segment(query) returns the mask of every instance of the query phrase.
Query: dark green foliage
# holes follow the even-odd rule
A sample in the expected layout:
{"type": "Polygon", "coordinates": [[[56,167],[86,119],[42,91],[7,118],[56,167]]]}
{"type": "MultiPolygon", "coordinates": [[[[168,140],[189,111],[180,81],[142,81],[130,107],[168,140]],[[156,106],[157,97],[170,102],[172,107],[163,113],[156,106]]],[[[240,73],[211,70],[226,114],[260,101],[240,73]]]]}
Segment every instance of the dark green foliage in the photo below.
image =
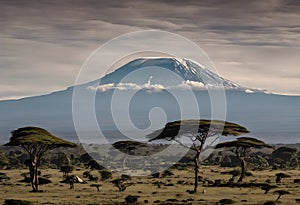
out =
{"type": "Polygon", "coordinates": [[[269,148],[273,148],[273,147],[267,144],[260,140],[254,138],[246,137],[239,137],[241,138],[236,138],[238,139],[234,141],[230,141],[218,144],[216,147],[216,149],[223,148],[243,148],[243,150],[247,148],[261,148],[265,147],[269,148]]]}
{"type": "Polygon", "coordinates": [[[73,167],[68,165],[64,165],[66,166],[61,166],[60,169],[61,172],[63,172],[63,176],[66,177],[70,174],[68,173],[71,173],[73,171],[73,167]]]}
{"type": "Polygon", "coordinates": [[[9,159],[6,157],[8,156],[4,156],[6,155],[2,152],[0,152],[0,168],[2,168],[9,164],[9,159]]]}
{"type": "Polygon", "coordinates": [[[107,180],[108,179],[112,178],[112,172],[108,170],[103,170],[101,171],[100,172],[102,182],[103,181],[107,180]]]}
{"type": "Polygon", "coordinates": [[[88,178],[90,175],[90,171],[87,171],[83,172],[83,178],[88,178]]]}
{"type": "Polygon", "coordinates": [[[288,168],[296,168],[299,164],[298,156],[298,152],[296,148],[286,147],[279,147],[279,148],[272,152],[272,163],[274,164],[274,168],[278,167],[279,169],[288,168]]]}
{"type": "Polygon", "coordinates": [[[172,176],[175,174],[173,172],[169,170],[165,170],[162,174],[163,179],[165,177],[172,176]]]}
{"type": "Polygon", "coordinates": [[[120,191],[125,191],[127,187],[131,186],[132,185],[134,184],[132,183],[127,182],[127,180],[121,179],[116,179],[111,181],[119,190],[120,191]]]}
{"type": "Polygon", "coordinates": [[[175,141],[184,146],[186,146],[178,139],[184,136],[190,138],[192,144],[189,148],[195,152],[193,157],[194,167],[194,175],[195,173],[194,182],[195,180],[193,193],[197,193],[198,181],[198,175],[200,167],[200,160],[199,158],[202,151],[207,138],[212,137],[224,135],[222,136],[238,136],[249,132],[246,128],[237,124],[229,122],[216,120],[180,120],[178,121],[170,122],[166,124],[164,128],[155,131],[147,136],[150,140],[148,141],[160,140],[175,141]]]}
{"type": "Polygon", "coordinates": [[[237,140],[220,143],[216,145],[216,149],[222,148],[226,148],[230,151],[236,155],[236,157],[240,162],[241,170],[241,174],[239,180],[238,178],[238,182],[242,182],[246,172],[246,167],[247,163],[246,163],[245,159],[249,157],[252,148],[260,149],[261,148],[271,148],[273,147],[269,145],[260,140],[254,138],[246,137],[239,137],[241,138],[237,138],[237,140]]]}
{"type": "Polygon", "coordinates": [[[290,178],[291,176],[285,173],[277,173],[276,176],[276,183],[281,183],[283,177],[284,178],[290,178]]]}
{"type": "Polygon", "coordinates": [[[132,179],[130,175],[122,174],[121,177],[121,179],[126,180],[131,180],[132,179]]]}
{"type": "Polygon", "coordinates": [[[166,200],[168,202],[178,202],[180,200],[171,198],[166,200]]]}
{"type": "Polygon", "coordinates": [[[257,153],[250,154],[250,156],[249,157],[245,159],[248,165],[249,163],[251,167],[256,170],[262,170],[267,169],[270,165],[268,159],[270,159],[266,156],[267,155],[261,152],[255,152],[257,153]]]}
{"type": "Polygon", "coordinates": [[[38,168],[41,162],[41,157],[48,151],[55,148],[62,147],[77,147],[74,143],[66,141],[57,137],[56,137],[46,130],[38,127],[25,127],[17,129],[11,132],[12,136],[9,142],[4,146],[19,146],[23,148],[27,152],[29,156],[29,160],[27,164],[29,169],[31,185],[34,192],[38,191],[38,168]]]}
{"type": "Polygon", "coordinates": [[[269,184],[267,184],[261,187],[261,189],[265,191],[264,194],[266,194],[272,189],[277,188],[277,186],[269,184]]]}
{"type": "Polygon", "coordinates": [[[264,205],[275,205],[275,202],[271,201],[268,201],[263,204],[264,205]]]}
{"type": "Polygon", "coordinates": [[[92,160],[89,161],[86,165],[86,167],[91,169],[100,170],[104,169],[104,167],[97,162],[97,161],[92,159],[92,160]]]}
{"type": "Polygon", "coordinates": [[[220,205],[233,204],[235,203],[235,201],[231,199],[221,199],[219,202],[220,205]]]}
{"type": "Polygon", "coordinates": [[[124,153],[128,155],[143,156],[148,153],[147,152],[148,144],[136,141],[118,141],[111,145],[115,148],[124,153]]]}
{"type": "Polygon", "coordinates": [[[223,167],[235,167],[240,166],[240,162],[236,156],[227,154],[228,155],[222,156],[222,160],[220,162],[220,166],[223,167]]]}
{"type": "Polygon", "coordinates": [[[66,147],[73,147],[77,146],[75,144],[56,137],[46,130],[38,127],[24,127],[18,129],[11,132],[12,136],[9,140],[11,141],[4,145],[7,146],[20,146],[29,145],[33,143],[44,144],[42,145],[47,145],[52,148],[61,147],[61,146],[66,147]]]}
{"type": "Polygon", "coordinates": [[[291,193],[290,192],[285,190],[277,190],[273,192],[275,193],[273,194],[278,194],[278,198],[275,200],[278,201],[282,195],[286,195],[291,193]]]}
{"type": "Polygon", "coordinates": [[[297,153],[297,149],[296,148],[286,147],[279,147],[279,148],[272,152],[272,157],[275,158],[280,158],[286,161],[289,161],[290,159],[293,155],[293,154],[297,153]]]}
{"type": "Polygon", "coordinates": [[[91,160],[94,159],[87,153],[85,153],[81,155],[79,159],[80,159],[80,163],[81,161],[83,164],[87,163],[91,160]]]}
{"type": "Polygon", "coordinates": [[[208,133],[208,132],[213,135],[234,136],[238,136],[242,134],[249,133],[249,132],[246,128],[234,123],[224,121],[212,120],[180,120],[178,121],[170,122],[166,124],[166,126],[162,129],[156,131],[149,135],[150,141],[162,139],[171,141],[178,137],[179,137],[184,134],[189,134],[194,135],[198,133],[208,133]]]}
{"type": "Polygon", "coordinates": [[[48,179],[43,177],[40,177],[39,176],[38,181],[40,185],[52,183],[52,181],[48,179]]]}
{"type": "Polygon", "coordinates": [[[136,203],[139,197],[140,196],[129,195],[126,197],[125,198],[126,203],[136,203]]]}
{"type": "Polygon", "coordinates": [[[96,187],[96,188],[99,193],[100,189],[100,186],[102,185],[98,184],[91,184],[90,187],[96,187]]]}
{"type": "Polygon", "coordinates": [[[32,203],[28,201],[24,200],[9,199],[7,199],[5,200],[3,205],[32,205],[32,203]]]}
{"type": "MultiPolygon", "coordinates": [[[[173,165],[170,167],[171,169],[180,170],[186,170],[188,167],[189,166],[185,163],[177,162],[177,163],[173,165]]],[[[191,161],[191,159],[188,160],[191,161]]]]}
{"type": "Polygon", "coordinates": [[[154,178],[159,178],[160,174],[161,173],[157,172],[150,175],[154,178]]]}
{"type": "Polygon", "coordinates": [[[67,155],[66,153],[62,152],[58,152],[58,153],[50,158],[50,163],[57,166],[54,167],[58,168],[62,168],[60,167],[68,165],[70,164],[70,160],[67,155]]]}
{"type": "Polygon", "coordinates": [[[89,171],[85,171],[83,174],[84,179],[85,178],[88,178],[90,182],[91,181],[96,181],[94,182],[98,181],[99,178],[95,176],[92,175],[89,171]]]}
{"type": "Polygon", "coordinates": [[[296,183],[300,183],[300,179],[294,179],[294,181],[292,182],[296,183]]]}

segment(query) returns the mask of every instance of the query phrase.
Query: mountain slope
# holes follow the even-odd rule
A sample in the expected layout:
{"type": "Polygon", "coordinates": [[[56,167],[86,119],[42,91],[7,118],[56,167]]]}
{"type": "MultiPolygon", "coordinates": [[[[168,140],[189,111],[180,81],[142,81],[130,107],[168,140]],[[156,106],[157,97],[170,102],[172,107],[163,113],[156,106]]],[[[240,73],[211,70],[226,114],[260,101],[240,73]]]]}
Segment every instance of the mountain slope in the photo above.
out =
{"type": "MultiPolygon", "coordinates": [[[[223,85],[226,91],[227,107],[227,120],[235,122],[247,127],[251,132],[251,134],[270,143],[295,143],[300,142],[299,134],[300,130],[299,124],[300,120],[300,96],[285,96],[269,94],[258,92],[249,93],[245,92],[247,89],[221,77],[198,64],[190,60],[185,59],[181,60],[176,58],[140,58],[128,63],[111,73],[103,77],[100,81],[100,85],[126,83],[131,84],[146,84],[149,80],[149,84],[159,84],[165,87],[179,85],[184,81],[198,82],[206,86],[216,86],[223,85]]],[[[77,140],[72,117],[72,97],[74,86],[68,89],[41,96],[27,98],[16,100],[0,101],[0,144],[7,142],[10,136],[10,132],[18,127],[31,125],[45,128],[57,135],[73,141],[77,140]]],[[[188,113],[188,118],[195,118],[199,117],[191,108],[193,107],[192,102],[185,90],[179,90],[174,98],[170,92],[161,89],[160,92],[146,92],[138,90],[131,100],[129,108],[124,107],[126,101],[119,98],[116,107],[121,111],[128,108],[131,122],[140,129],[144,129],[150,126],[149,113],[152,108],[159,107],[165,112],[167,121],[173,121],[181,118],[181,111],[188,113]],[[185,110],[179,106],[178,97],[185,105],[185,110]]],[[[111,107],[111,103],[114,89],[110,89],[102,92],[97,92],[95,99],[95,107],[98,124],[106,134],[107,138],[113,141],[124,137],[118,130],[114,124],[111,107]]],[[[204,89],[194,90],[195,97],[198,103],[201,118],[210,118],[212,112],[210,94],[204,89]]],[[[84,94],[88,94],[92,91],[87,88],[94,85],[97,86],[97,81],[93,81],[76,87],[84,94]]],[[[97,136],[97,130],[89,130],[89,136],[93,137],[97,136]]],[[[123,119],[120,113],[120,121],[127,123],[127,119],[123,119]]],[[[159,115],[154,115],[154,119],[159,121],[159,115]]],[[[119,89],[125,96],[127,91],[119,89]]],[[[86,100],[83,96],[82,101],[86,100]]],[[[212,92],[218,92],[217,89],[212,92]]]]}
{"type": "Polygon", "coordinates": [[[126,64],[113,72],[108,74],[101,79],[101,84],[117,83],[124,82],[129,82],[128,80],[122,81],[128,74],[133,73],[138,70],[142,72],[136,72],[134,76],[130,76],[130,82],[140,84],[146,83],[141,79],[147,79],[151,78],[151,84],[159,84],[163,85],[168,86],[181,83],[183,81],[191,81],[200,82],[207,86],[219,86],[221,85],[228,89],[246,89],[230,81],[223,78],[207,69],[203,66],[193,61],[188,59],[172,58],[161,58],[139,58],[132,61],[126,64]],[[172,72],[166,72],[162,71],[164,69],[172,72]],[[163,76],[161,72],[164,72],[163,76]]]}

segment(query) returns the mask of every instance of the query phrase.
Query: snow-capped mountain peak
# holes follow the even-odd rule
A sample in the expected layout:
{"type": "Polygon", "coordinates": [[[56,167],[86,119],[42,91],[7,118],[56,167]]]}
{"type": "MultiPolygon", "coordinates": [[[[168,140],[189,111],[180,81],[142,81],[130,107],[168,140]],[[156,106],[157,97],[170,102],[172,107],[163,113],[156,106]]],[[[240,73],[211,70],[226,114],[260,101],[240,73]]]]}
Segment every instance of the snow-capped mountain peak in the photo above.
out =
{"type": "Polygon", "coordinates": [[[248,89],[221,77],[217,74],[211,71],[204,66],[199,63],[189,59],[184,58],[168,57],[142,57],[131,61],[112,72],[104,76],[100,81],[101,85],[107,84],[132,83],[140,85],[145,84],[151,76],[151,83],[169,87],[179,85],[185,83],[200,83],[207,87],[223,87],[226,89],[231,89],[244,90],[248,89]]]}

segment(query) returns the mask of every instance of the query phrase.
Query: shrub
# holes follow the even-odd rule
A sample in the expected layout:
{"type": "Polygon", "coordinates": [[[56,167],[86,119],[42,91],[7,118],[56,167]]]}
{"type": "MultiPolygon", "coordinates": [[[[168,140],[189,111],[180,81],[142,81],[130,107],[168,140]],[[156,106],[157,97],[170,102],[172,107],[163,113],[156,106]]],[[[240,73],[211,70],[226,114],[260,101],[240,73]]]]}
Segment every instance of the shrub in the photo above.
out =
{"type": "Polygon", "coordinates": [[[162,176],[163,178],[168,176],[172,176],[175,174],[173,172],[169,170],[165,170],[162,174],[162,176]]]}
{"type": "Polygon", "coordinates": [[[117,188],[118,186],[119,191],[125,191],[127,187],[131,186],[132,184],[133,186],[133,183],[129,183],[125,180],[121,179],[116,179],[112,181],[111,181],[117,188]]]}
{"type": "Polygon", "coordinates": [[[46,178],[40,177],[39,176],[38,181],[40,185],[52,183],[52,181],[46,178]]]}
{"type": "Polygon", "coordinates": [[[133,203],[137,202],[137,201],[139,197],[140,196],[127,195],[129,196],[125,197],[125,201],[128,203],[133,203]]]}
{"type": "Polygon", "coordinates": [[[294,179],[294,181],[292,182],[296,183],[300,183],[300,179],[294,179]]]}
{"type": "Polygon", "coordinates": [[[89,171],[85,171],[84,173],[83,171],[83,178],[87,178],[91,175],[89,171]]]}
{"type": "Polygon", "coordinates": [[[4,205],[32,205],[32,203],[28,201],[24,200],[9,199],[7,199],[4,201],[4,205]]]}
{"type": "Polygon", "coordinates": [[[159,178],[160,174],[158,171],[157,173],[154,173],[150,175],[154,178],[159,178]]]}
{"type": "Polygon", "coordinates": [[[103,170],[101,171],[100,172],[102,182],[103,181],[107,180],[108,179],[112,178],[112,172],[108,170],[103,170]]]}
{"type": "Polygon", "coordinates": [[[275,202],[271,201],[268,201],[263,204],[264,205],[275,205],[275,202]]]}
{"type": "Polygon", "coordinates": [[[230,204],[234,204],[236,202],[231,199],[222,199],[218,202],[222,205],[230,204]]]}
{"type": "Polygon", "coordinates": [[[126,180],[131,180],[131,176],[124,174],[122,174],[121,177],[121,179],[126,180]]]}

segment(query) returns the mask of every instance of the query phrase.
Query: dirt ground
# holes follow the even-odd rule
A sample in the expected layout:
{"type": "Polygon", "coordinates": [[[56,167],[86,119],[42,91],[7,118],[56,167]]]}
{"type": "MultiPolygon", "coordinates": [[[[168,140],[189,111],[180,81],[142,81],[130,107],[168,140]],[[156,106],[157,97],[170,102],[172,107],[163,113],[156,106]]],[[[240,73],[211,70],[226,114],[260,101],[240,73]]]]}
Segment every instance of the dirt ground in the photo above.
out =
{"type": "MultiPolygon", "coordinates": [[[[197,194],[190,194],[186,191],[193,188],[193,168],[187,170],[172,170],[173,176],[162,178],[154,178],[150,176],[133,177],[130,182],[135,183],[123,192],[121,192],[108,180],[104,182],[100,181],[96,182],[89,182],[86,184],[75,184],[74,190],[69,189],[69,184],[61,183],[62,177],[62,173],[54,169],[47,169],[41,170],[42,175],[51,175],[50,179],[52,183],[40,186],[40,189],[44,191],[40,193],[31,193],[31,188],[30,184],[19,182],[24,178],[20,175],[28,170],[0,170],[0,172],[6,173],[11,179],[7,181],[0,182],[0,204],[3,204],[5,199],[18,199],[27,200],[36,204],[115,204],[125,201],[125,197],[129,195],[139,196],[137,204],[217,204],[222,199],[231,199],[235,201],[235,204],[262,204],[267,201],[275,201],[278,195],[274,194],[274,191],[281,189],[289,191],[290,195],[285,195],[276,203],[287,205],[300,204],[300,191],[299,184],[292,182],[296,179],[300,179],[300,170],[289,170],[284,172],[290,175],[292,178],[284,178],[280,185],[266,194],[259,187],[245,188],[211,187],[204,185],[200,182],[199,191],[197,194]],[[101,184],[100,191],[90,185],[96,183],[101,184]],[[159,188],[154,183],[159,181],[165,183],[159,188]]],[[[232,170],[232,168],[223,168],[212,166],[201,166],[202,176],[213,181],[218,179],[228,181],[232,176],[220,172],[232,170]]],[[[275,185],[275,174],[282,171],[252,171],[253,175],[246,178],[244,182],[264,182],[268,179],[275,185]]],[[[83,178],[83,174],[84,170],[78,170],[71,173],[83,178]]],[[[100,178],[99,171],[92,171],[91,173],[100,178]]],[[[113,173],[113,179],[121,176],[117,173],[113,173]]]]}

